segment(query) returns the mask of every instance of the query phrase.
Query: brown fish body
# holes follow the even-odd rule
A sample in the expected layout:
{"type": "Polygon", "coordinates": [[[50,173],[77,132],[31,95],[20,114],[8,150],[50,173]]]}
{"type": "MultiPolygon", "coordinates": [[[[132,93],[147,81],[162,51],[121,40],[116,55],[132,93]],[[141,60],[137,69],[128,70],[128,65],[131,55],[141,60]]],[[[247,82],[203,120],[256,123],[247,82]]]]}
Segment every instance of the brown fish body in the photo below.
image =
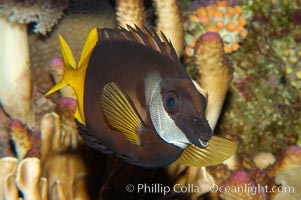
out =
{"type": "Polygon", "coordinates": [[[161,76],[168,78],[190,79],[182,65],[170,59],[151,49],[138,44],[127,41],[120,41],[104,41],[96,45],[90,59],[89,66],[86,72],[86,79],[85,81],[84,106],[86,122],[86,127],[88,131],[109,149],[122,157],[128,158],[128,162],[132,162],[144,166],[148,162],[152,162],[152,166],[164,166],[174,161],[179,157],[183,150],[177,146],[164,142],[155,132],[152,126],[151,120],[148,113],[144,87],[145,81],[145,77],[154,72],[160,72],[161,76]],[[103,87],[109,82],[113,82],[120,86],[135,106],[144,123],[144,127],[138,130],[142,142],[140,146],[130,143],[118,132],[112,129],[107,123],[102,111],[100,99],[103,87]]]}
{"type": "Polygon", "coordinates": [[[142,30],[137,27],[135,29],[129,26],[127,30],[122,28],[116,29],[92,29],[85,44],[78,64],[76,64],[69,46],[63,38],[59,36],[65,68],[64,76],[46,95],[50,94],[68,85],[74,89],[77,99],[77,106],[75,117],[81,136],[88,145],[104,153],[113,154],[132,164],[150,168],[163,167],[175,161],[181,164],[192,166],[206,166],[220,163],[235,152],[236,146],[232,141],[218,137],[212,137],[212,132],[205,117],[206,99],[203,93],[197,89],[177,57],[172,45],[162,33],[162,41],[157,34],[146,29],[142,30]]]}

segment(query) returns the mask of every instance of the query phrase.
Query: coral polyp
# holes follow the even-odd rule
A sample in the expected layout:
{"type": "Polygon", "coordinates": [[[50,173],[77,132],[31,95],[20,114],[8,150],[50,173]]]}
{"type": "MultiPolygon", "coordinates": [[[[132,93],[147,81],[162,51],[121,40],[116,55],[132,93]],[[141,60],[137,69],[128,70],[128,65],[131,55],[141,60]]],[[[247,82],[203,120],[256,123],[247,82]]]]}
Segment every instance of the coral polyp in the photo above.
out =
{"type": "Polygon", "coordinates": [[[286,77],[289,83],[295,88],[301,92],[301,47],[300,43],[296,42],[292,37],[287,37],[280,40],[275,40],[273,44],[274,47],[276,52],[282,60],[284,64],[286,73],[286,77]]]}
{"type": "Polygon", "coordinates": [[[247,23],[247,18],[244,12],[243,8],[237,5],[231,7],[227,1],[217,1],[216,3],[203,7],[197,8],[193,14],[189,17],[188,22],[183,26],[187,32],[185,36],[185,44],[186,42],[185,54],[188,56],[192,56],[194,53],[193,47],[194,49],[196,39],[201,35],[206,32],[215,32],[219,33],[223,40],[224,46],[224,50],[226,53],[230,53],[234,51],[237,51],[239,47],[242,40],[246,38],[247,32],[245,27],[247,23]]]}

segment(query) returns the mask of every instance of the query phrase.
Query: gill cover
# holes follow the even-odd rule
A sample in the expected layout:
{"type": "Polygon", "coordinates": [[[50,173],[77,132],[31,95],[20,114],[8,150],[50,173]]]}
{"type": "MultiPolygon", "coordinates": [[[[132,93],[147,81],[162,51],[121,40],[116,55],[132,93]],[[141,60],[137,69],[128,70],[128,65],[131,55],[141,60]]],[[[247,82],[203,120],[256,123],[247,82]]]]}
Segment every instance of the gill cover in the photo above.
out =
{"type": "Polygon", "coordinates": [[[78,65],[77,66],[71,50],[67,43],[61,35],[59,35],[59,40],[61,51],[62,56],[64,63],[64,74],[61,80],[46,93],[46,96],[53,93],[62,88],[66,86],[71,86],[75,93],[77,100],[77,107],[75,113],[75,118],[81,123],[85,125],[85,122],[83,106],[83,101],[84,85],[86,69],[92,52],[98,40],[98,36],[97,29],[93,28],[90,32],[87,38],[82,51],[78,65]]]}

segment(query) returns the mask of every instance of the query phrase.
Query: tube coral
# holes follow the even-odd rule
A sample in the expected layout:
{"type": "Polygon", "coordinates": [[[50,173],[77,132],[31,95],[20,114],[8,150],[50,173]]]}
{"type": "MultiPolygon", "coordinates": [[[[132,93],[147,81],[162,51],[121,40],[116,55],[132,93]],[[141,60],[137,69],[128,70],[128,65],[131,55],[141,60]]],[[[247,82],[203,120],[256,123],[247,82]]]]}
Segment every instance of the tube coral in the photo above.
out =
{"type": "Polygon", "coordinates": [[[301,167],[301,147],[295,146],[291,146],[285,150],[282,154],[278,162],[276,162],[276,163],[270,171],[269,174],[272,177],[276,176],[279,172],[292,169],[301,167]]]}
{"type": "Polygon", "coordinates": [[[0,66],[0,83],[1,87],[0,92],[0,100],[6,112],[13,118],[21,120],[24,123],[31,126],[33,122],[31,111],[31,76],[29,52],[29,48],[27,28],[27,24],[31,23],[35,23],[35,31],[44,34],[50,30],[57,23],[58,19],[62,17],[63,11],[66,7],[66,1],[57,1],[53,0],[49,1],[36,1],[2,0],[0,6],[0,27],[1,31],[0,40],[1,45],[0,66]]]}
{"type": "Polygon", "coordinates": [[[274,200],[289,199],[300,199],[301,197],[301,186],[299,178],[301,175],[301,168],[300,166],[297,168],[291,169],[282,171],[276,175],[275,180],[275,181],[277,185],[281,185],[281,187],[283,190],[282,192],[278,192],[275,196],[274,200]]]}
{"type": "Polygon", "coordinates": [[[118,25],[126,28],[127,26],[127,24],[134,27],[135,23],[138,27],[142,27],[143,25],[145,15],[144,10],[143,0],[117,0],[116,3],[116,13],[118,24],[118,25]]]}
{"type": "Polygon", "coordinates": [[[222,106],[231,80],[232,80],[233,69],[229,62],[228,63],[224,56],[222,40],[218,34],[209,32],[201,36],[197,41],[195,47],[195,62],[197,66],[199,72],[199,76],[197,81],[202,89],[208,93],[208,100],[206,112],[206,117],[212,129],[214,129],[221,111],[222,106]]]}
{"type": "Polygon", "coordinates": [[[7,195],[7,191],[5,187],[7,177],[11,175],[9,174],[15,174],[18,162],[18,161],[16,158],[12,157],[4,157],[0,159],[0,200],[3,200],[5,195],[6,193],[7,195]]]}
{"type": "Polygon", "coordinates": [[[0,38],[0,52],[1,50],[0,59],[0,100],[2,105],[4,109],[10,116],[12,118],[18,119],[27,124],[31,124],[31,76],[29,54],[29,45],[28,41],[27,28],[26,24],[20,24],[16,22],[10,23],[4,16],[0,17],[0,27],[1,31],[0,38]]]}
{"type": "Polygon", "coordinates": [[[224,189],[226,190],[221,189],[220,198],[224,199],[225,200],[232,200],[249,199],[247,200],[255,199],[262,200],[266,199],[266,195],[263,190],[262,192],[261,190],[255,191],[249,188],[251,188],[251,187],[255,188],[255,184],[251,179],[250,175],[244,171],[236,171],[218,187],[223,188],[229,188],[228,190],[224,189]]]}
{"type": "Polygon", "coordinates": [[[22,192],[25,200],[40,200],[39,184],[40,178],[41,169],[40,160],[36,158],[29,158],[22,160],[19,164],[17,169],[16,180],[16,184],[17,186],[22,192]]]}
{"type": "Polygon", "coordinates": [[[185,30],[189,32],[185,36],[185,41],[186,45],[185,52],[187,56],[193,56],[194,52],[193,49],[195,45],[195,40],[202,34],[206,32],[215,32],[219,33],[222,38],[224,45],[224,49],[226,53],[230,53],[238,50],[239,44],[247,35],[245,28],[246,22],[246,18],[243,14],[243,9],[239,6],[229,6],[227,1],[217,1],[216,3],[203,7],[199,7],[194,13],[194,14],[190,16],[189,21],[185,25],[185,30]]]}
{"type": "Polygon", "coordinates": [[[13,120],[10,124],[11,137],[13,142],[14,142],[15,150],[19,160],[22,160],[26,155],[29,150],[30,150],[32,146],[31,135],[29,131],[26,127],[26,126],[21,123],[21,122],[17,120],[13,120]]]}
{"type": "Polygon", "coordinates": [[[175,49],[178,56],[180,56],[183,49],[184,43],[184,35],[181,17],[180,9],[178,5],[178,1],[176,0],[167,0],[163,1],[159,0],[154,0],[154,6],[156,10],[157,17],[157,28],[156,26],[157,32],[158,32],[162,31],[171,41],[175,49]]]}

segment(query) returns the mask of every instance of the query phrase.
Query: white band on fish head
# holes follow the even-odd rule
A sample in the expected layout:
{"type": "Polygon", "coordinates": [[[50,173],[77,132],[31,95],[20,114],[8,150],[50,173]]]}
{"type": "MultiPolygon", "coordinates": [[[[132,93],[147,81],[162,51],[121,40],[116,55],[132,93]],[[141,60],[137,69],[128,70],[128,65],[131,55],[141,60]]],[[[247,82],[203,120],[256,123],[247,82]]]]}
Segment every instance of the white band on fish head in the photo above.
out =
{"type": "Polygon", "coordinates": [[[156,131],[162,140],[168,143],[173,144],[183,149],[187,147],[187,145],[191,143],[182,131],[177,126],[173,120],[166,111],[163,104],[160,85],[161,83],[161,79],[157,74],[153,74],[153,76],[149,76],[146,80],[145,87],[146,97],[150,98],[146,101],[148,101],[150,116],[153,125],[156,131]],[[152,80],[149,78],[153,78],[152,80]]]}

